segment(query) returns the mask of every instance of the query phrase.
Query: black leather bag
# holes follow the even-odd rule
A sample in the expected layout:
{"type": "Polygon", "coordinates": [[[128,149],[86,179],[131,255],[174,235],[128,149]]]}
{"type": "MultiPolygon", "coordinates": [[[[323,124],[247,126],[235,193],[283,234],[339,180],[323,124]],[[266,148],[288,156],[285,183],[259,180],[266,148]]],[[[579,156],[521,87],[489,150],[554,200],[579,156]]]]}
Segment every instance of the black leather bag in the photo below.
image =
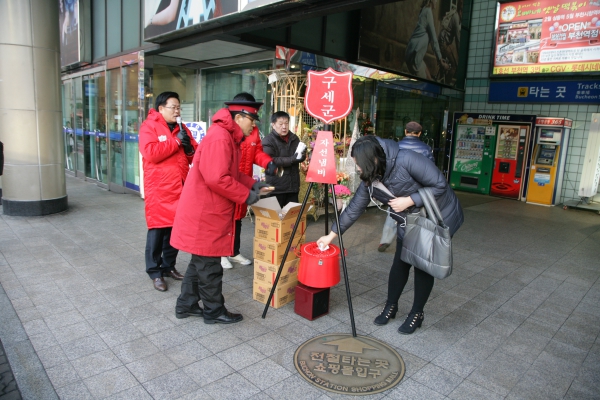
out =
{"type": "Polygon", "coordinates": [[[409,213],[406,218],[406,225],[404,238],[402,244],[401,259],[411,265],[424,271],[438,279],[444,279],[452,273],[452,246],[449,228],[444,224],[442,216],[434,196],[429,188],[422,188],[418,190],[425,207],[418,213],[409,213]]]}

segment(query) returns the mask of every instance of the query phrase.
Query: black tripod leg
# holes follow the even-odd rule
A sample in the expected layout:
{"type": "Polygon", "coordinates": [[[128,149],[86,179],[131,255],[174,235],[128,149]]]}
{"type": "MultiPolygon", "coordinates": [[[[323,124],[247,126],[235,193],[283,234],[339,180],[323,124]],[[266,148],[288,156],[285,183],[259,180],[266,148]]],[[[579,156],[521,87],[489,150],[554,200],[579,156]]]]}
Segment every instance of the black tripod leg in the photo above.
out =
{"type": "Polygon", "coordinates": [[[314,183],[311,182],[306,193],[304,200],[303,200],[299,214],[291,234],[290,240],[288,243],[285,251],[277,274],[270,293],[262,315],[263,320],[265,318],[271,301],[275,291],[282,271],[291,247],[294,238],[297,230],[305,208],[314,183]]]}
{"type": "Polygon", "coordinates": [[[357,337],[354,318],[352,302],[347,269],[345,254],[339,219],[339,211],[341,211],[337,209],[337,203],[334,190],[334,186],[333,184],[329,186],[331,186],[333,202],[334,209],[334,213],[336,218],[336,224],[338,232],[338,236],[340,248],[345,284],[351,324],[352,333],[353,337],[357,337]]]}

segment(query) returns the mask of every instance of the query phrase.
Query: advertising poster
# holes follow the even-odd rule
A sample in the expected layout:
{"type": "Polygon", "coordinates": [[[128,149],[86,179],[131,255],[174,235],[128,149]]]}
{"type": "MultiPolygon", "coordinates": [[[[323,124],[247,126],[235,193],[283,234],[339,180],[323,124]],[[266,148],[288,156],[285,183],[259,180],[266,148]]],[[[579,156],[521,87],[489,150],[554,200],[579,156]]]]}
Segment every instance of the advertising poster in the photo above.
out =
{"type": "Polygon", "coordinates": [[[144,38],[147,39],[159,36],[174,31],[182,29],[233,13],[246,11],[267,5],[279,2],[284,0],[144,0],[145,4],[144,29],[144,38]]]}
{"type": "Polygon", "coordinates": [[[60,39],[61,61],[61,66],[66,66],[80,62],[79,25],[79,0],[59,0],[59,17],[60,39]]]}
{"type": "Polygon", "coordinates": [[[394,71],[451,86],[456,86],[457,73],[461,42],[461,25],[463,9],[463,0],[420,0],[397,2],[363,9],[360,30],[359,61],[384,69],[394,71]]]}
{"type": "Polygon", "coordinates": [[[495,53],[493,61],[493,76],[521,74],[534,74],[581,73],[600,72],[600,0],[569,1],[563,0],[531,0],[500,4],[497,19],[497,32],[495,40],[495,53]]]}

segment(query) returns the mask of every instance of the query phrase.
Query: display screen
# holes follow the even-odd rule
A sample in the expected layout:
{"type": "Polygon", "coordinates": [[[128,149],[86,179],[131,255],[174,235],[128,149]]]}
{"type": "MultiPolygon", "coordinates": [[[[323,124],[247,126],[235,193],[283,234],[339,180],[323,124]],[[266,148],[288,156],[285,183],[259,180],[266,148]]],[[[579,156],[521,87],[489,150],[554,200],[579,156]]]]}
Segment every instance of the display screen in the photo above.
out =
{"type": "Polygon", "coordinates": [[[539,149],[536,162],[538,164],[543,164],[548,165],[553,163],[554,157],[556,153],[556,146],[542,145],[539,149]]]}
{"type": "Polygon", "coordinates": [[[543,139],[553,139],[556,132],[556,131],[548,129],[541,129],[540,134],[540,138],[543,139]]]}
{"type": "Polygon", "coordinates": [[[492,76],[515,75],[600,72],[600,0],[577,1],[555,0],[529,0],[499,4],[498,10],[492,76]]]}

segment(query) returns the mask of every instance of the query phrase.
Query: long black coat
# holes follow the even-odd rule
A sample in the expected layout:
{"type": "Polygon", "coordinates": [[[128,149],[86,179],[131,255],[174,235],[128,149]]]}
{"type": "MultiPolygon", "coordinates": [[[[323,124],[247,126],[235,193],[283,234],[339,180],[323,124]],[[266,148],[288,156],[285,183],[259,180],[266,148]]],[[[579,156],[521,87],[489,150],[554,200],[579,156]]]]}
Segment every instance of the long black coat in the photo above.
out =
{"type": "Polygon", "coordinates": [[[289,139],[286,143],[275,131],[273,131],[262,140],[263,151],[272,157],[274,163],[280,168],[285,168],[282,177],[274,176],[266,176],[266,182],[275,188],[272,194],[289,193],[298,193],[300,188],[299,163],[293,162],[296,156],[294,154],[299,144],[299,140],[298,136],[290,132],[288,133],[289,139]]]}
{"type": "MultiPolygon", "coordinates": [[[[458,199],[448,184],[444,176],[436,166],[424,156],[411,150],[399,149],[396,141],[377,138],[386,155],[386,170],[381,183],[393,194],[397,197],[403,197],[410,196],[414,202],[416,207],[423,207],[423,202],[417,190],[422,187],[428,187],[432,189],[445,223],[450,229],[451,236],[455,233],[462,224],[464,220],[463,212],[458,199]]],[[[360,217],[371,201],[371,192],[373,198],[387,204],[389,196],[377,188],[367,187],[365,183],[361,182],[354,196],[340,217],[340,226],[343,233],[360,217]]],[[[391,214],[398,223],[398,236],[401,240],[404,235],[403,219],[395,215],[391,214]]],[[[406,216],[407,210],[398,214],[402,217],[406,216]]],[[[337,228],[335,224],[332,230],[337,233],[337,228]]]]}

